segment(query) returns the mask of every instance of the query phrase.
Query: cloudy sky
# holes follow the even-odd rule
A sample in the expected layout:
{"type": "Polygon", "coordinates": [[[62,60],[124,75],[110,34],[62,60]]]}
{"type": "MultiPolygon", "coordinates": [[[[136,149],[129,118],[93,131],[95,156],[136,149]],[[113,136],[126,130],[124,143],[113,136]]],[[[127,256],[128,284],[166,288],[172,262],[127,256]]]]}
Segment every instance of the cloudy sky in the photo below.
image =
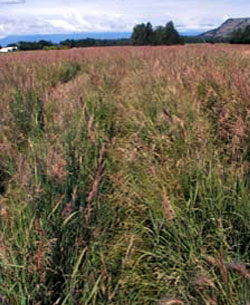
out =
{"type": "Polygon", "coordinates": [[[172,19],[180,32],[191,31],[205,31],[213,28],[219,25],[225,20],[230,17],[250,17],[250,0],[141,0],[0,0],[0,38],[12,34],[18,35],[29,34],[38,34],[82,32],[124,32],[132,30],[134,24],[142,22],[150,21],[155,25],[163,24],[172,19]]]}

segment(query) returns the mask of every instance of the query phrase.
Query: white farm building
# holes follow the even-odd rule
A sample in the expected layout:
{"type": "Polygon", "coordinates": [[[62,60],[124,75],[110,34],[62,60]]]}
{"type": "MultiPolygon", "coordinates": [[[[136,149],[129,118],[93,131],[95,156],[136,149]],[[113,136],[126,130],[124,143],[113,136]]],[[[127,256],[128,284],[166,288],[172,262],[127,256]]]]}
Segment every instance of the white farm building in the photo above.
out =
{"type": "Polygon", "coordinates": [[[9,53],[14,52],[18,50],[18,47],[14,46],[12,47],[4,47],[0,49],[0,53],[9,53]]]}

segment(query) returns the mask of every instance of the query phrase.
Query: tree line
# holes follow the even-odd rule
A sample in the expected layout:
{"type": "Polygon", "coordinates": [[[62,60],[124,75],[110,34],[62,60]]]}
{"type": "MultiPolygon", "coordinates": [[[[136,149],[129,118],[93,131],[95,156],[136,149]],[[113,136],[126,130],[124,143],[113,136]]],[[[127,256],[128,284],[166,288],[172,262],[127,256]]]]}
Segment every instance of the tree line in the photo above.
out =
{"type": "Polygon", "coordinates": [[[85,47],[112,46],[122,46],[129,45],[131,44],[130,39],[97,39],[87,38],[85,39],[78,39],[80,40],[69,39],[62,41],[58,44],[55,44],[50,41],[44,40],[28,42],[24,41],[21,41],[15,44],[9,44],[8,47],[13,46],[17,46],[20,51],[44,50],[48,50],[65,49],[81,47],[85,47]]]}
{"type": "Polygon", "coordinates": [[[60,45],[67,46],[68,48],[81,47],[87,47],[110,46],[121,46],[130,45],[130,39],[101,39],[85,38],[87,39],[82,39],[76,40],[72,39],[68,39],[61,42],[60,45]]]}
{"type": "Polygon", "coordinates": [[[23,51],[42,50],[48,50],[63,49],[63,46],[58,44],[54,44],[50,41],[45,40],[42,40],[38,41],[33,41],[29,42],[25,41],[19,41],[18,43],[14,43],[8,44],[8,47],[18,46],[18,50],[23,51]]]}
{"type": "Polygon", "coordinates": [[[205,39],[200,36],[181,36],[175,28],[174,23],[171,21],[164,26],[157,26],[155,29],[150,22],[135,25],[130,39],[95,39],[89,38],[76,40],[72,39],[68,39],[60,42],[59,44],[55,44],[50,41],[42,40],[35,42],[31,42],[21,41],[16,44],[10,44],[7,46],[17,46],[19,50],[23,51],[32,50],[47,50],[64,49],[81,47],[116,46],[120,46],[133,45],[137,46],[150,45],[179,45],[187,43],[203,43],[207,42],[212,43],[229,42],[233,44],[250,44],[250,26],[233,32],[231,38],[226,39],[219,38],[215,39],[213,38],[205,39]]]}
{"type": "Polygon", "coordinates": [[[248,26],[244,29],[240,29],[236,31],[234,31],[231,38],[230,43],[235,44],[250,44],[250,26],[248,26]]]}
{"type": "Polygon", "coordinates": [[[180,36],[177,30],[176,30],[172,21],[170,21],[164,26],[159,26],[154,29],[150,22],[146,23],[139,24],[134,27],[131,37],[128,39],[95,39],[89,38],[76,40],[74,39],[69,39],[62,41],[58,44],[55,44],[50,41],[42,40],[29,42],[21,41],[16,44],[10,44],[7,46],[18,46],[18,49],[22,51],[33,50],[47,50],[62,49],[82,47],[114,46],[139,45],[165,45],[184,44],[184,38],[180,36]]]}

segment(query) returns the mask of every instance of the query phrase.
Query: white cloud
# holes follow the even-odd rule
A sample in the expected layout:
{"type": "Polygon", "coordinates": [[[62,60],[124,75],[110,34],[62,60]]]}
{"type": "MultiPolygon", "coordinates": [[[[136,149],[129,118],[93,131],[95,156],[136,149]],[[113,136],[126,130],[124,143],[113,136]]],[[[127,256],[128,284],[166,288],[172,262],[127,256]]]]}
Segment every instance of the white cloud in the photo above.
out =
{"type": "Polygon", "coordinates": [[[65,20],[59,20],[53,19],[55,20],[48,20],[48,24],[49,22],[54,28],[58,28],[62,29],[66,31],[77,31],[77,28],[65,20]]]}
{"type": "Polygon", "coordinates": [[[3,38],[4,37],[3,32],[4,34],[4,25],[2,24],[0,24],[0,38],[3,38]]]}
{"type": "Polygon", "coordinates": [[[174,21],[180,31],[194,30],[201,31],[205,31],[218,26],[229,17],[241,17],[245,15],[245,12],[250,12],[250,0],[240,0],[236,1],[230,0],[154,0],[72,0],[31,0],[27,1],[23,0],[0,0],[0,25],[0,35],[19,34],[54,33],[97,31],[131,31],[135,23],[151,21],[155,25],[164,24],[170,20],[174,21]],[[5,4],[17,4],[24,3],[21,5],[2,5],[5,4]]]}
{"type": "Polygon", "coordinates": [[[231,17],[228,15],[224,15],[223,18],[224,22],[225,21],[231,17]]]}
{"type": "Polygon", "coordinates": [[[0,5],[3,4],[7,5],[12,4],[21,4],[25,3],[25,0],[0,0],[0,5]]]}

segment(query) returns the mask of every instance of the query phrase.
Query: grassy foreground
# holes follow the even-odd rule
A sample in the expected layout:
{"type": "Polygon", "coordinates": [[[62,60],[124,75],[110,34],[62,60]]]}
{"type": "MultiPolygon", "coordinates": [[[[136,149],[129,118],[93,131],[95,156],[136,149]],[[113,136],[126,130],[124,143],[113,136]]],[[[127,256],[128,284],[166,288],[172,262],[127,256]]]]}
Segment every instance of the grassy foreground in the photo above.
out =
{"type": "Polygon", "coordinates": [[[176,47],[100,48],[13,54],[0,57],[0,304],[23,305],[107,305],[187,304],[198,305],[250,305],[250,132],[250,47],[198,45],[176,47]]]}

